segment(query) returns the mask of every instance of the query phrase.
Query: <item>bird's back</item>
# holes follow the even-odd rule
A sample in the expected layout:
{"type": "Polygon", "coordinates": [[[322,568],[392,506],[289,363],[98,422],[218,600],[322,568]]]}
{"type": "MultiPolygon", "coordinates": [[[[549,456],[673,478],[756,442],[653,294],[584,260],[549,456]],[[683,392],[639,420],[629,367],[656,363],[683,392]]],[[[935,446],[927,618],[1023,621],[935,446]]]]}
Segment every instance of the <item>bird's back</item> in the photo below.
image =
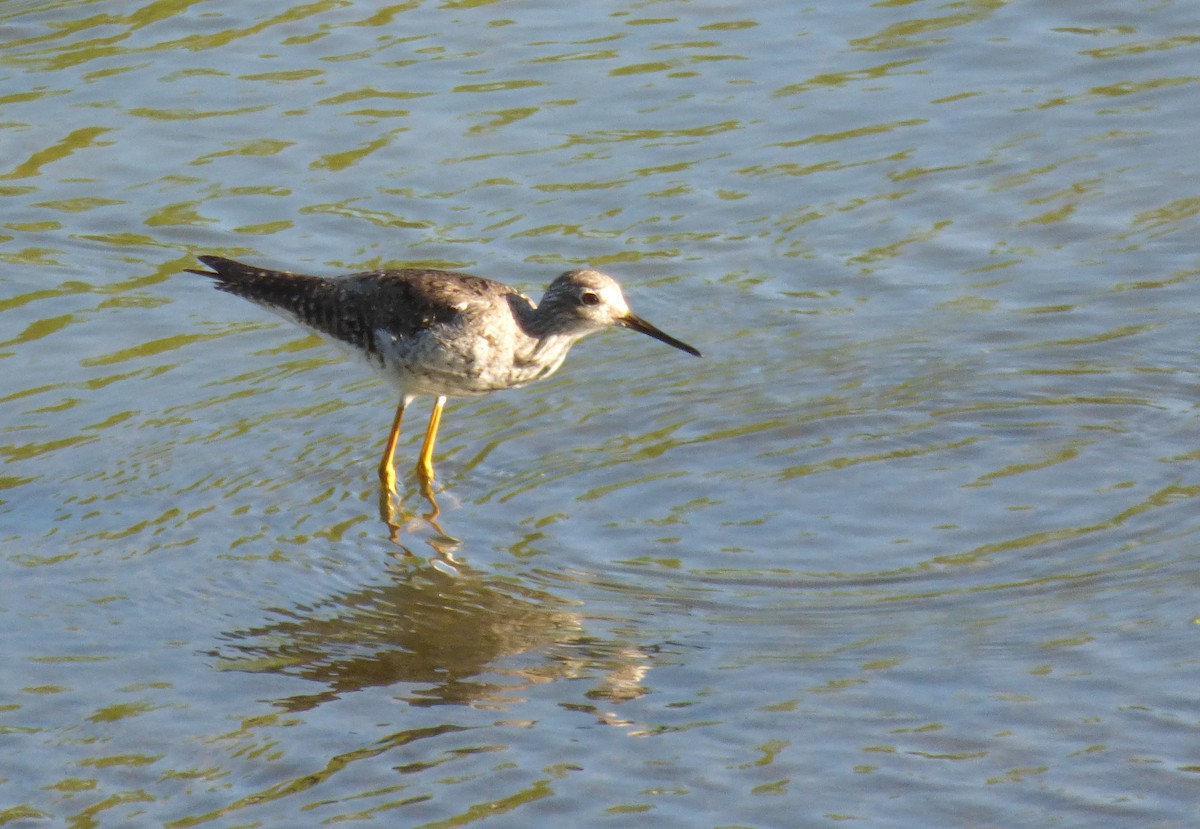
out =
{"type": "Polygon", "coordinates": [[[329,278],[258,268],[220,257],[203,256],[199,257],[212,271],[190,271],[214,279],[219,289],[255,302],[317,333],[349,345],[373,361],[383,364],[378,332],[384,331],[391,341],[412,339],[435,327],[451,325],[471,309],[494,304],[498,298],[521,295],[509,285],[463,273],[426,269],[377,270],[329,278]]]}

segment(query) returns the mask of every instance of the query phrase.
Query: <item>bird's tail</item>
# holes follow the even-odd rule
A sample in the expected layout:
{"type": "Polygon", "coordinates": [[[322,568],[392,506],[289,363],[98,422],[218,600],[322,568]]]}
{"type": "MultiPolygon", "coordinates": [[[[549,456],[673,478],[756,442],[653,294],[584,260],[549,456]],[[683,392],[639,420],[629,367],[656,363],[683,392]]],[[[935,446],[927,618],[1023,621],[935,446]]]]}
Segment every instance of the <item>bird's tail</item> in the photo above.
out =
{"type": "Polygon", "coordinates": [[[185,269],[189,272],[214,279],[217,289],[245,298],[321,335],[350,344],[370,356],[376,355],[375,330],[377,326],[371,306],[353,301],[342,284],[333,279],[260,268],[217,256],[204,255],[197,257],[212,270],[185,269]]]}
{"type": "Polygon", "coordinates": [[[314,304],[328,304],[327,294],[332,290],[328,279],[256,267],[218,256],[203,255],[198,258],[212,270],[185,269],[189,272],[213,279],[219,289],[282,312],[291,312],[302,319],[312,314],[314,304]]]}

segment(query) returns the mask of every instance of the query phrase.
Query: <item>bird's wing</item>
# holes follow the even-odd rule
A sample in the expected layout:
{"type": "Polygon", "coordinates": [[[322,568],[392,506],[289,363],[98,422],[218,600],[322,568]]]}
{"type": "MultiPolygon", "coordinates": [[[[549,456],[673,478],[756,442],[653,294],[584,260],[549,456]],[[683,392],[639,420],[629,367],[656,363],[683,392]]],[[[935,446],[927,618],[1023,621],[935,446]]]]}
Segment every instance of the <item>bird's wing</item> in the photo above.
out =
{"type": "Polygon", "coordinates": [[[408,339],[436,326],[453,324],[462,314],[484,313],[496,296],[520,295],[508,285],[467,274],[429,269],[380,270],[327,278],[259,268],[217,256],[198,257],[213,271],[190,271],[216,280],[219,289],[255,302],[317,333],[351,345],[370,358],[381,359],[376,334],[381,330],[398,339],[408,339]]]}

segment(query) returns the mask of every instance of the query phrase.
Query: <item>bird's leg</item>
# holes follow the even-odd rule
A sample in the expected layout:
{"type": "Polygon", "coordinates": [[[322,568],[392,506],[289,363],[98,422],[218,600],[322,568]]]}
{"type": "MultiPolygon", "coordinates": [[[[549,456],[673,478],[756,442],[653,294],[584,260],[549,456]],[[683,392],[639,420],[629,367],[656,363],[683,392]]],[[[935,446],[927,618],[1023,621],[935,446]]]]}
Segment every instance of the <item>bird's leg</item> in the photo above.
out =
{"type": "Polygon", "coordinates": [[[439,395],[435,400],[429,423],[417,465],[417,471],[426,485],[433,480],[434,475],[433,464],[433,453],[443,409],[447,398],[439,395]]]}
{"type": "Polygon", "coordinates": [[[392,426],[378,470],[380,481],[386,495],[397,493],[395,485],[395,473],[393,463],[394,452],[400,436],[403,414],[413,398],[409,396],[403,396],[396,411],[392,426]]]}
{"type": "Polygon", "coordinates": [[[436,521],[442,512],[433,491],[432,482],[432,478],[425,478],[423,471],[420,476],[420,486],[421,494],[430,505],[431,510],[423,516],[434,528],[441,535],[449,537],[436,521]]]}

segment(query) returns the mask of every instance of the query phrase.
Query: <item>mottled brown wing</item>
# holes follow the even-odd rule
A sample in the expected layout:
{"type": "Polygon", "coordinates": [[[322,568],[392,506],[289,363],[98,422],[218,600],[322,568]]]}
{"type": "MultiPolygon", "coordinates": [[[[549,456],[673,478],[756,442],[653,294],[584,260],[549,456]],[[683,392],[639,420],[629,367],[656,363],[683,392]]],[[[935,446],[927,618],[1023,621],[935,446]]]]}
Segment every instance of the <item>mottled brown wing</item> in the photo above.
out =
{"type": "Polygon", "coordinates": [[[436,326],[450,324],[475,302],[517,291],[502,283],[453,272],[418,269],[384,270],[326,278],[258,268],[217,256],[199,256],[200,260],[214,271],[188,270],[216,280],[218,289],[240,296],[284,315],[299,324],[331,338],[352,345],[370,358],[380,359],[376,332],[382,329],[403,340],[436,326]]]}

